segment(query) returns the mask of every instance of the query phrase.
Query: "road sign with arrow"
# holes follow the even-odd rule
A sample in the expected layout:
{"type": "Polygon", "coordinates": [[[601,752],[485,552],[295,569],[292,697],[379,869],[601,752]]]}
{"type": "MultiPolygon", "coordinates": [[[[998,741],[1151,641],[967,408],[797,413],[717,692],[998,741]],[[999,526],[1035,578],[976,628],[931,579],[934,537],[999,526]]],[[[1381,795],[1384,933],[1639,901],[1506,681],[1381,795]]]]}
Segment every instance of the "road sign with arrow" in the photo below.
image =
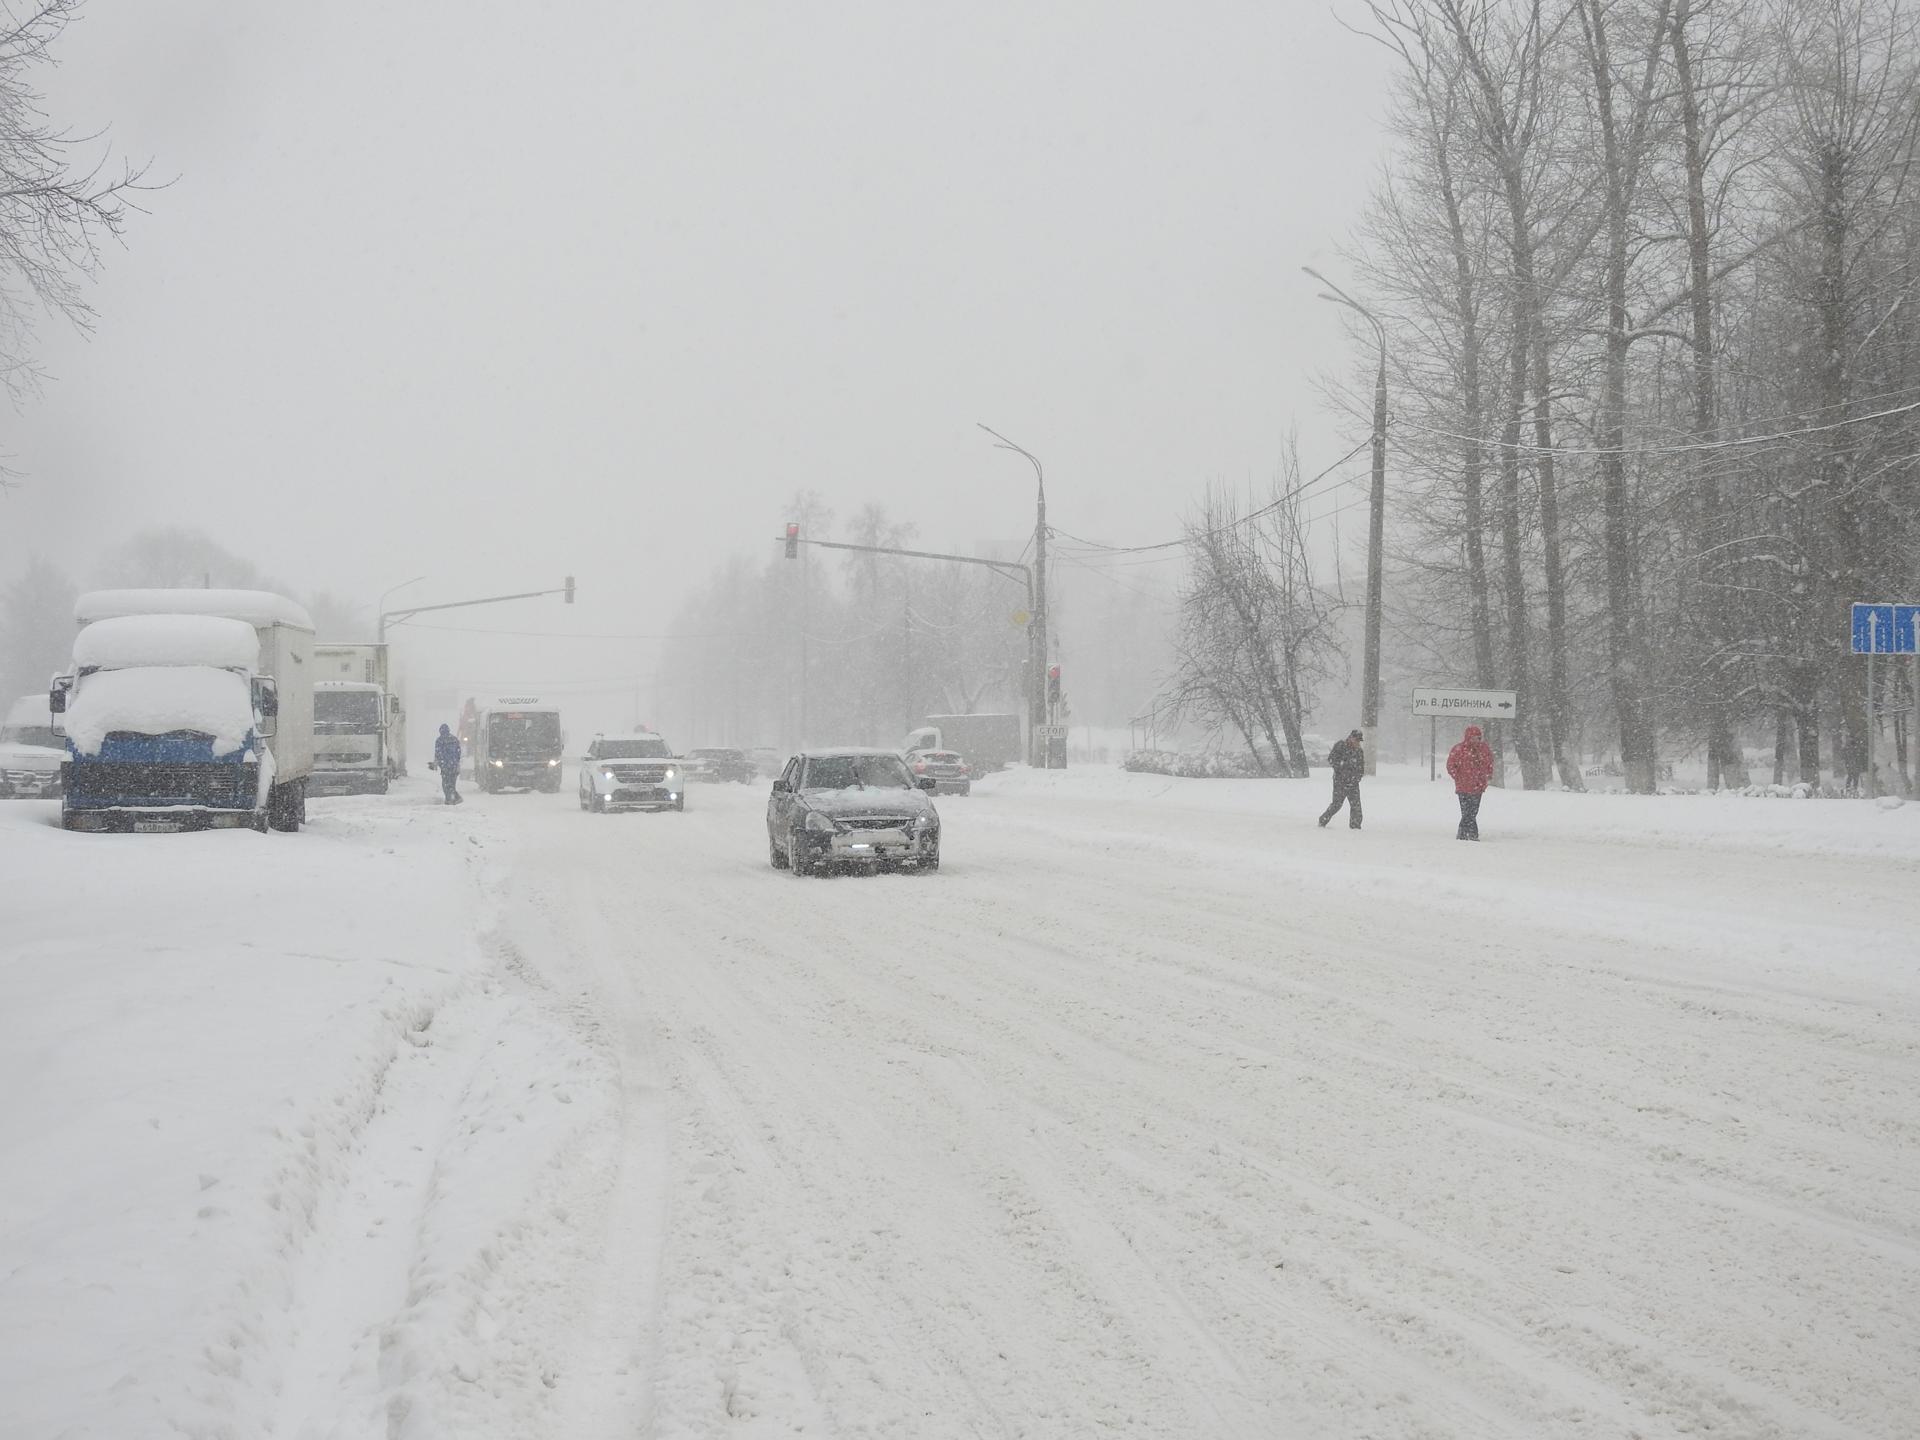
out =
{"type": "Polygon", "coordinates": [[[1517,717],[1517,692],[1506,690],[1416,687],[1412,693],[1412,712],[1414,716],[1509,719],[1517,717]]]}
{"type": "Polygon", "coordinates": [[[1851,608],[1851,647],[1854,654],[1913,654],[1920,650],[1920,604],[1854,603],[1851,608]]]}

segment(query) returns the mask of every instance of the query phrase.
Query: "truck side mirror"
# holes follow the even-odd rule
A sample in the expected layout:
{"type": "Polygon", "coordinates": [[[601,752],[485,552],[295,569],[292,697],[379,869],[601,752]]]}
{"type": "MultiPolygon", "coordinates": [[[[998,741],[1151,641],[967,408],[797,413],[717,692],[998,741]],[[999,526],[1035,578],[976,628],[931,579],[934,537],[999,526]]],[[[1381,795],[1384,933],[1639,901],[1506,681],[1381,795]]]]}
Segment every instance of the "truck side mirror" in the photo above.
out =
{"type": "Polygon", "coordinates": [[[270,677],[258,677],[253,680],[254,706],[260,718],[259,731],[261,736],[270,738],[275,734],[278,709],[277,685],[270,677]]]}
{"type": "Polygon", "coordinates": [[[49,690],[48,699],[50,714],[61,715],[66,713],[68,696],[72,683],[71,677],[62,676],[55,678],[49,690]]]}

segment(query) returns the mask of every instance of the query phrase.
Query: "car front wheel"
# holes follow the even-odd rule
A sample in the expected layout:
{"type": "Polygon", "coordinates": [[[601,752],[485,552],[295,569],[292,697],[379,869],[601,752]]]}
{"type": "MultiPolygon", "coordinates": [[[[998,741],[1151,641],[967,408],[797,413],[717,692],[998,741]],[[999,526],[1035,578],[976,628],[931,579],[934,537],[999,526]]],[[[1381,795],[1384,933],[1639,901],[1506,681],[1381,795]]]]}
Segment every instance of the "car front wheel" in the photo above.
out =
{"type": "Polygon", "coordinates": [[[797,831],[791,831],[786,840],[786,868],[796,875],[801,876],[809,874],[812,866],[797,831]]]}
{"type": "Polygon", "coordinates": [[[768,840],[769,850],[769,859],[771,867],[777,870],[787,869],[789,864],[788,856],[769,830],[768,840]]]}

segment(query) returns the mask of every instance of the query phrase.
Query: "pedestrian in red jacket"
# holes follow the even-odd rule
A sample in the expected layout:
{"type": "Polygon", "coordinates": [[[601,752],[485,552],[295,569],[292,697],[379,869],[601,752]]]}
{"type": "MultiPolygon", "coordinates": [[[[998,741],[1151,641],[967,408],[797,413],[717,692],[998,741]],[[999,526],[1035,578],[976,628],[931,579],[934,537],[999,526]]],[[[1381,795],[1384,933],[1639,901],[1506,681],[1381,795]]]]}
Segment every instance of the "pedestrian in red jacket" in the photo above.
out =
{"type": "Polygon", "coordinates": [[[1467,725],[1461,741],[1451,748],[1447,761],[1447,772],[1454,781],[1460,809],[1460,819],[1456,839],[1476,841],[1480,840],[1477,818],[1482,796],[1493,778],[1494,762],[1491,749],[1485,741],[1481,726],[1467,725]]]}

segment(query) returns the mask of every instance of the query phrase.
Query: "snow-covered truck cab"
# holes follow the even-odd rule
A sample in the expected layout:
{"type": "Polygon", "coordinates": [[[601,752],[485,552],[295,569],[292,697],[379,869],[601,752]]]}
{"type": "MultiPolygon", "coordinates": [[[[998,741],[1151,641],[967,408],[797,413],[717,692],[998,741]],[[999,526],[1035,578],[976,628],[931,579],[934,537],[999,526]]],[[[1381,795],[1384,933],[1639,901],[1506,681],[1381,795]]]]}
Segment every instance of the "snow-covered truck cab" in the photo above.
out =
{"type": "Polygon", "coordinates": [[[565,739],[559,711],[535,698],[504,697],[479,709],[471,750],[475,785],[484,792],[516,787],[557,792],[561,784],[565,739]]]}
{"type": "Polygon", "coordinates": [[[312,626],[301,607],[268,592],[201,590],[124,590],[83,594],[74,611],[83,628],[75,643],[73,671],[56,679],[49,703],[67,743],[62,818],[66,828],[89,830],[172,830],[243,826],[295,831],[304,819],[306,787],[313,767],[312,626]]]}
{"type": "Polygon", "coordinates": [[[41,693],[15,700],[0,728],[0,797],[27,798],[58,795],[65,751],[63,742],[54,730],[48,695],[41,693]]]}
{"type": "Polygon", "coordinates": [[[387,696],[380,685],[369,681],[322,680],[314,684],[315,761],[311,787],[315,794],[385,794],[389,787],[390,771],[386,727],[387,696]]]}

